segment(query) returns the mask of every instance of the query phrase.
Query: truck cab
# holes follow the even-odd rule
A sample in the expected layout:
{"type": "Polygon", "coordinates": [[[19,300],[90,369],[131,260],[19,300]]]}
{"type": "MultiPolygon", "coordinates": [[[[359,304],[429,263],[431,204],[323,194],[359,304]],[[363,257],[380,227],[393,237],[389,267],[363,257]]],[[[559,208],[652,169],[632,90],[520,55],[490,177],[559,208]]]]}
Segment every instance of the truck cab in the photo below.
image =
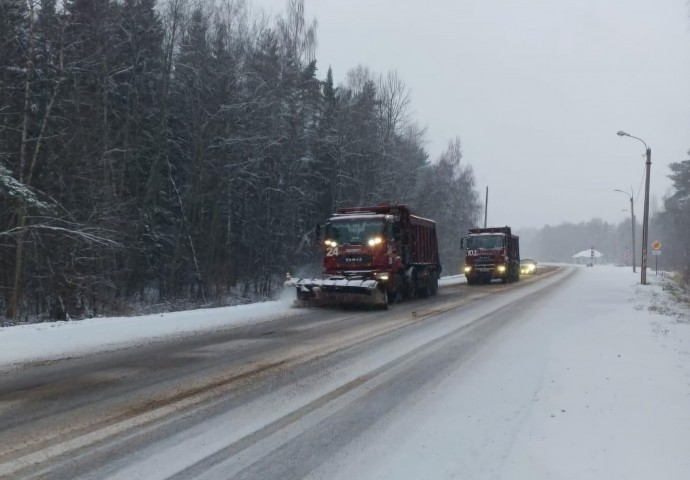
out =
{"type": "Polygon", "coordinates": [[[502,227],[480,228],[470,229],[468,235],[461,240],[461,247],[466,251],[464,271],[469,286],[481,283],[489,283],[495,279],[499,279],[504,283],[519,281],[520,271],[519,238],[512,234],[510,227],[502,227]]]}
{"type": "Polygon", "coordinates": [[[324,252],[323,263],[324,275],[342,275],[346,276],[357,275],[379,280],[388,278],[389,272],[396,271],[400,268],[401,258],[400,253],[401,249],[400,238],[396,238],[394,226],[396,222],[393,215],[369,213],[359,214],[339,214],[329,219],[324,226],[324,238],[323,242],[324,252]]]}

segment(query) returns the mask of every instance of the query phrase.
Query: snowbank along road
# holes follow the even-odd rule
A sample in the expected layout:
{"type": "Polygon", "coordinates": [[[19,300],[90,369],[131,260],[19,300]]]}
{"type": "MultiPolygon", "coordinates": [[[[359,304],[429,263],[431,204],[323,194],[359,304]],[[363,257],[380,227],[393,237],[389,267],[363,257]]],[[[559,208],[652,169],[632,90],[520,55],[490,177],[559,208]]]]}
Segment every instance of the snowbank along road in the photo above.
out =
{"type": "MultiPolygon", "coordinates": [[[[449,388],[438,389],[450,375],[468,375],[479,367],[488,368],[501,390],[492,389],[488,398],[482,385],[464,393],[465,413],[480,405],[510,405],[518,419],[533,400],[543,374],[546,352],[538,348],[561,326],[557,319],[539,312],[556,294],[564,295],[571,289],[563,288],[589,274],[581,269],[553,268],[515,284],[472,287],[453,285],[444,287],[436,298],[397,305],[387,312],[348,310],[291,310],[284,317],[228,329],[218,329],[164,342],[85,357],[26,363],[0,376],[0,477],[5,478],[278,478],[349,478],[375,472],[386,477],[385,462],[372,461],[396,450],[396,440],[407,438],[429,412],[418,407],[449,388]],[[532,339],[520,347],[494,348],[499,339],[517,335],[532,339]],[[368,460],[369,466],[363,472],[356,466],[368,460]],[[361,462],[350,462],[367,451],[361,462]],[[526,381],[515,381],[526,372],[526,381]],[[483,356],[494,360],[478,363],[483,356]]],[[[495,443],[496,423],[477,439],[495,442],[492,450],[469,444],[460,457],[476,458],[467,465],[436,472],[441,476],[473,471],[471,478],[482,478],[482,466],[495,464],[492,456],[505,457],[511,435],[495,443]]],[[[447,430],[442,442],[460,445],[468,441],[463,431],[447,430]]],[[[423,470],[407,478],[425,478],[423,470]]]]}

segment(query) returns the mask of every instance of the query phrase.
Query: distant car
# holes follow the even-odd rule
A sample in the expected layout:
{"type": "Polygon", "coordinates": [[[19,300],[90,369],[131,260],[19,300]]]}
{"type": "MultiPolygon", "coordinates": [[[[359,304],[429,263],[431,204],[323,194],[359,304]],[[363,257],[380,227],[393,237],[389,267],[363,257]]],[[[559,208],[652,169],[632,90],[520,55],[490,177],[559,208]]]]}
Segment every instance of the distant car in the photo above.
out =
{"type": "Polygon", "coordinates": [[[531,259],[523,259],[520,263],[520,274],[525,275],[531,275],[536,274],[537,270],[537,262],[531,259]]]}

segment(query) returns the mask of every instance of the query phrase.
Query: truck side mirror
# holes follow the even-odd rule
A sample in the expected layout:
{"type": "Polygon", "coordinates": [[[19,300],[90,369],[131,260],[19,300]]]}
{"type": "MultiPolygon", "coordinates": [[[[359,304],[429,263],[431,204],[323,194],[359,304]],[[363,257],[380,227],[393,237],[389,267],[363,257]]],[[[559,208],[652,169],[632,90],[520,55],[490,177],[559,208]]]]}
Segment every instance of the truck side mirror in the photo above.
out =
{"type": "Polygon", "coordinates": [[[320,243],[320,238],[321,228],[320,224],[317,224],[315,228],[315,239],[317,244],[320,243]]]}
{"type": "Polygon", "coordinates": [[[464,246],[465,242],[465,237],[461,237],[460,248],[462,250],[466,249],[465,248],[464,246]]]}

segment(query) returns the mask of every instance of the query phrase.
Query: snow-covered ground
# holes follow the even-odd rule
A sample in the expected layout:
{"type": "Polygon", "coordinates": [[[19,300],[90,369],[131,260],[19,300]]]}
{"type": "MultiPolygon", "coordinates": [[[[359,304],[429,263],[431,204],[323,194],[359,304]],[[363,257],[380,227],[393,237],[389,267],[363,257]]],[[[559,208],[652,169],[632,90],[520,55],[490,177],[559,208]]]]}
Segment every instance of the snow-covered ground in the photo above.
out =
{"type": "Polygon", "coordinates": [[[649,274],[650,286],[639,286],[639,277],[626,268],[607,267],[579,268],[574,278],[543,301],[515,312],[517,320],[481,348],[469,362],[452,369],[413,402],[408,402],[381,420],[380,425],[330,461],[309,478],[376,478],[416,479],[420,478],[517,479],[663,479],[685,480],[690,476],[690,305],[672,299],[674,287],[669,280],[649,274]]]}
{"type": "MultiPolygon", "coordinates": [[[[473,356],[451,367],[410,400],[403,402],[314,472],[310,478],[427,478],[516,479],[690,479],[690,303],[670,279],[649,274],[650,286],[639,286],[639,277],[626,268],[599,266],[592,268],[578,267],[575,276],[535,303],[516,306],[515,320],[478,348],[473,356]]],[[[244,306],[124,318],[112,318],[0,328],[0,371],[20,362],[107,350],[159,338],[301,314],[303,310],[291,308],[291,290],[280,301],[244,306]]],[[[465,279],[457,275],[441,282],[449,286],[465,279]]]]}
{"type": "Polygon", "coordinates": [[[466,283],[466,279],[463,273],[458,275],[444,276],[439,279],[439,287],[443,287],[462,284],[462,283],[466,283]]]}
{"type": "MultiPolygon", "coordinates": [[[[294,290],[289,288],[284,290],[279,300],[246,305],[146,315],[133,317],[113,317],[31,324],[0,328],[0,372],[22,362],[49,360],[114,350],[148,343],[152,341],[222,328],[233,327],[303,314],[304,310],[290,308],[294,298],[294,290]]],[[[451,286],[465,283],[464,275],[442,277],[440,286],[451,286]]]]}
{"type": "Polygon", "coordinates": [[[303,310],[291,308],[294,292],[290,289],[284,291],[279,300],[238,306],[204,309],[130,317],[117,317],[97,318],[75,321],[65,321],[22,325],[0,328],[0,372],[22,362],[56,359],[107,351],[139,345],[166,338],[186,336],[199,332],[260,322],[302,314],[303,310]]]}

